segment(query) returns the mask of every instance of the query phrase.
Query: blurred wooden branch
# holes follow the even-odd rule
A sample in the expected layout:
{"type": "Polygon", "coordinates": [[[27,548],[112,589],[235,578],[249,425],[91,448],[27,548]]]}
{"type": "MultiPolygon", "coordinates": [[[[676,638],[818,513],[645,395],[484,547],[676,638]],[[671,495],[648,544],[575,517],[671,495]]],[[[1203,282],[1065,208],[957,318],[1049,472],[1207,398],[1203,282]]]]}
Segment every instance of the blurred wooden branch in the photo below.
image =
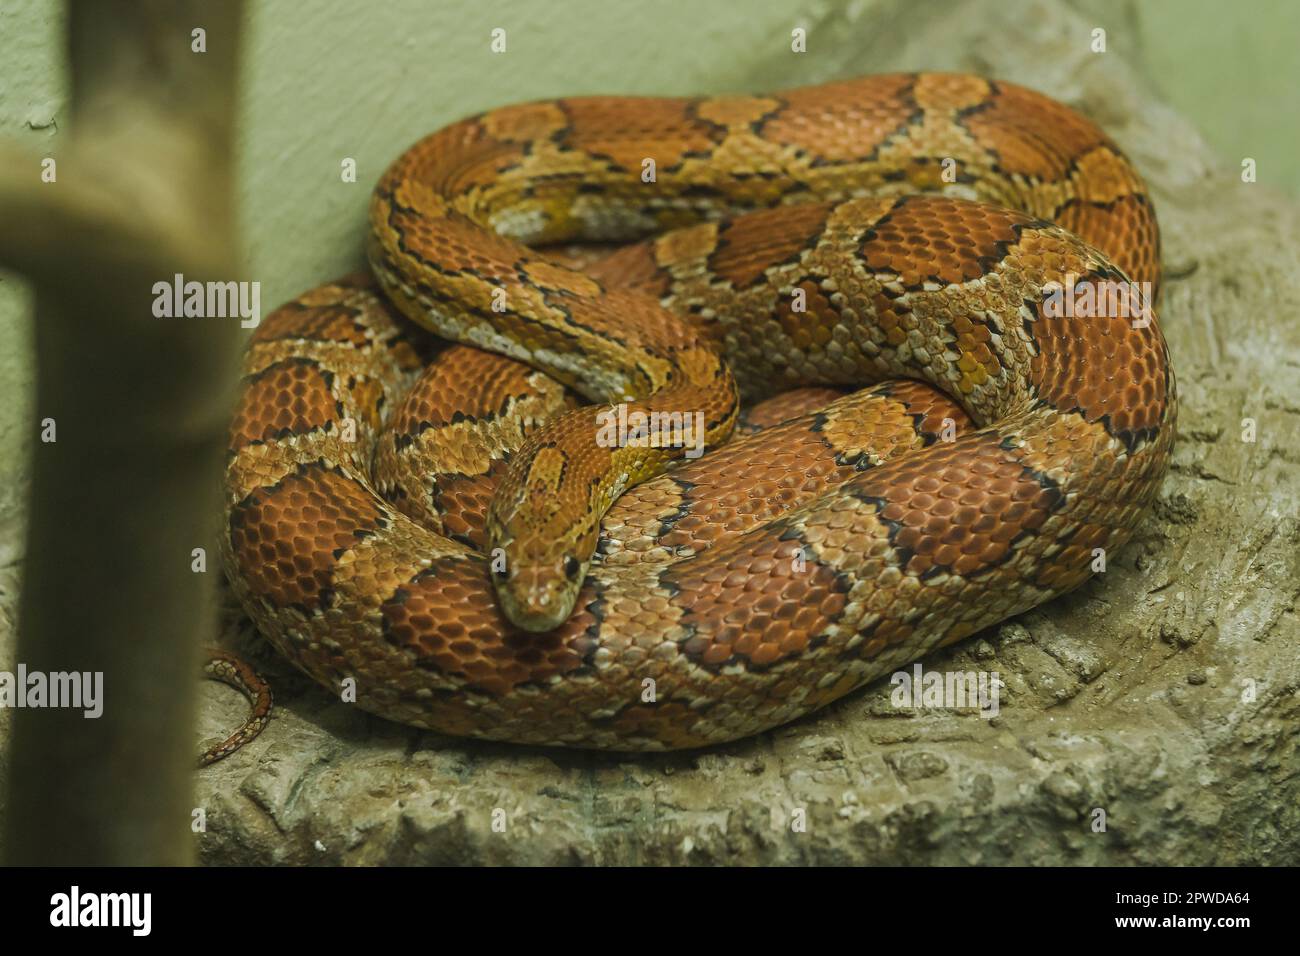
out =
{"type": "Polygon", "coordinates": [[[58,441],[35,443],[17,659],[31,671],[103,672],[103,714],[90,720],[78,709],[21,709],[14,712],[5,851],[14,864],[176,864],[192,859],[190,787],[196,749],[193,721],[198,644],[214,635],[215,542],[223,443],[241,333],[237,318],[156,318],[152,310],[154,282],[235,278],[232,180],[238,44],[243,8],[241,0],[72,0],[68,13],[72,88],[70,138],[57,157],[57,181],[41,182],[41,160],[0,144],[0,262],[28,274],[36,289],[37,421],[53,419],[58,441]],[[191,572],[191,549],[210,552],[208,573],[191,572]],[[191,50],[194,29],[205,30],[206,52],[191,50]]]}

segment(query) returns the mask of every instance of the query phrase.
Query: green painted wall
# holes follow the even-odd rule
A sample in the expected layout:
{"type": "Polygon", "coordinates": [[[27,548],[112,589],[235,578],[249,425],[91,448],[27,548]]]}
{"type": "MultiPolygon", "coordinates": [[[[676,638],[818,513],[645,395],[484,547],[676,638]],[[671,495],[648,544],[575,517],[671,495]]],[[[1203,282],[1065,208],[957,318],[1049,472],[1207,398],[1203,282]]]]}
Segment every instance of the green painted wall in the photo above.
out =
{"type": "Polygon", "coordinates": [[[1290,0],[1144,0],[1136,4],[1136,15],[1147,72],[1168,103],[1189,117],[1224,158],[1238,165],[1244,156],[1256,159],[1258,180],[1300,198],[1300,43],[1300,4],[1290,0]]]}
{"type": "MultiPolygon", "coordinates": [[[[252,3],[246,52],[240,202],[246,240],[246,273],[262,282],[264,308],[360,264],[367,191],[387,162],[422,134],[465,114],[511,101],[565,94],[637,92],[671,94],[771,88],[888,68],[936,67],[921,53],[898,55],[911,24],[959,15],[966,5],[875,0],[752,0],[740,2],[571,0],[384,0],[264,0],[252,3]],[[795,25],[808,28],[808,53],[792,54],[789,33],[795,25]],[[358,183],[342,183],[339,166],[346,157],[357,161],[358,183]],[[506,53],[490,52],[491,30],[506,29],[506,53]]],[[[1072,0],[1083,19],[1106,26],[1114,52],[1144,64],[1152,82],[1197,123],[1231,168],[1245,155],[1258,160],[1260,180],[1300,196],[1300,135],[1295,124],[1300,65],[1291,48],[1300,29],[1300,5],[1281,0],[1222,3],[1210,0],[1072,0]]],[[[55,0],[0,0],[0,134],[28,146],[35,157],[54,152],[67,131],[60,6],[55,0]]],[[[17,519],[24,445],[32,431],[29,298],[18,278],[0,273],[0,449],[0,541],[13,540],[4,525],[17,519]]]]}

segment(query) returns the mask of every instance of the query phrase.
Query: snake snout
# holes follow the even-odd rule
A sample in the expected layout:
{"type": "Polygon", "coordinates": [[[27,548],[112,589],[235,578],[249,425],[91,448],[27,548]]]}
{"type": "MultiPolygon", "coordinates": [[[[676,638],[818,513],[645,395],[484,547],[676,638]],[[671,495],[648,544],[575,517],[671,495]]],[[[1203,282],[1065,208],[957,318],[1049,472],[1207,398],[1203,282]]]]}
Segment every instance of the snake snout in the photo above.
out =
{"type": "Polygon", "coordinates": [[[574,558],[565,556],[556,562],[518,565],[504,575],[495,578],[498,601],[505,616],[518,627],[531,632],[549,631],[563,624],[571,614],[576,602],[581,578],[573,569],[582,565],[574,558]]]}

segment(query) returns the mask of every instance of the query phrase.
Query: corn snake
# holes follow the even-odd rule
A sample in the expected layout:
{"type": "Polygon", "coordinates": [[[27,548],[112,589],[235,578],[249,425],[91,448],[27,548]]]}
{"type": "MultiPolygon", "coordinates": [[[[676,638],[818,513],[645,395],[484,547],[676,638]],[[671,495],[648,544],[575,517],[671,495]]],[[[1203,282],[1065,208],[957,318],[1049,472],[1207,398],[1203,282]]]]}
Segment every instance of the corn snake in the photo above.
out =
{"type": "Polygon", "coordinates": [[[229,449],[223,555],[238,599],[280,652],[329,689],[352,677],[363,709],[415,726],[489,739],[622,750],[672,749],[738,739],[799,717],[929,652],[1074,588],[1090,577],[1094,551],[1121,547],[1160,486],[1174,439],[1175,387],[1158,322],[1049,314],[1044,293],[1051,283],[1159,282],[1159,236],[1143,181],[1107,136],[1072,110],[1020,87],[964,75],[883,75],[778,94],[673,100],[592,97],[501,108],[454,124],[417,143],[384,174],[371,200],[370,277],[352,277],[314,289],[266,318],[250,343],[229,449]],[[597,415],[612,405],[647,412],[700,412],[708,455],[669,466],[682,449],[596,443],[597,415]],[[527,248],[576,241],[633,243],[579,270],[562,256],[527,248]],[[745,401],[789,391],[748,413],[763,428],[723,444],[745,401]],[[463,344],[446,348],[403,318],[463,344]],[[876,384],[850,396],[826,389],[876,384]]]}

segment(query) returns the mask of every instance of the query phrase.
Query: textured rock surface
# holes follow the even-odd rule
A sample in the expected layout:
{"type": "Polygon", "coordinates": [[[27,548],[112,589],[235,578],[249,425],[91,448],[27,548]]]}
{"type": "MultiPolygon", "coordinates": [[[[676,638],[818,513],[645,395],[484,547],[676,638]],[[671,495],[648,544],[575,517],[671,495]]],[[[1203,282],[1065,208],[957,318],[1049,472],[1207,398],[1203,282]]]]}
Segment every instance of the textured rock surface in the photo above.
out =
{"type": "MultiPolygon", "coordinates": [[[[207,832],[195,837],[204,862],[440,863],[1300,863],[1300,661],[1295,603],[1300,587],[1300,331],[1281,303],[1300,301],[1300,210],[1262,185],[1241,183],[1237,162],[1213,156],[1187,124],[1153,99],[1135,61],[1122,52],[1122,4],[1090,3],[1088,16],[1054,3],[948,5],[918,18],[907,5],[805,7],[810,34],[821,38],[803,80],[918,67],[977,71],[1031,85],[1090,114],[1118,139],[1152,183],[1164,232],[1167,283],[1161,315],[1181,387],[1180,442],[1160,501],[1132,543],[1080,591],[926,660],[926,669],[996,671],[1005,685],[996,719],[945,710],[902,711],[891,704],[889,685],[876,685],[794,725],[722,749],[634,758],[459,742],[380,721],[338,701],[275,659],[260,641],[232,626],[230,644],[247,654],[277,689],[278,716],[254,745],[198,775],[195,800],[207,811],[207,832]],[[1114,52],[1091,53],[1090,30],[1107,26],[1114,52]],[[1242,441],[1244,418],[1255,421],[1255,442],[1242,441]]],[[[244,708],[235,692],[208,684],[200,729],[211,737],[237,722],[244,708]]],[[[764,88],[776,70],[757,57],[734,85],[764,88]]]]}

